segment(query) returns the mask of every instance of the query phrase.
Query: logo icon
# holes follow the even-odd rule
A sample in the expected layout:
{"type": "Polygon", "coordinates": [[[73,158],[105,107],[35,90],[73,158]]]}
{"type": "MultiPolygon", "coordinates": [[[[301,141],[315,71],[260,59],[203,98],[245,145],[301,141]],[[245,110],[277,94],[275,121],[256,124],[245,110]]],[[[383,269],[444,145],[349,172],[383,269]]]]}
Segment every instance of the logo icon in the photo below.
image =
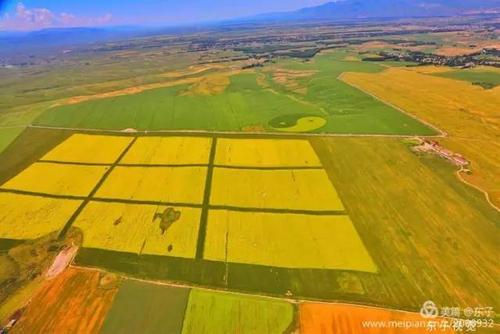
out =
{"type": "Polygon", "coordinates": [[[432,301],[429,300],[425,302],[420,310],[420,314],[423,318],[430,319],[436,318],[438,315],[439,313],[436,304],[432,301]]]}

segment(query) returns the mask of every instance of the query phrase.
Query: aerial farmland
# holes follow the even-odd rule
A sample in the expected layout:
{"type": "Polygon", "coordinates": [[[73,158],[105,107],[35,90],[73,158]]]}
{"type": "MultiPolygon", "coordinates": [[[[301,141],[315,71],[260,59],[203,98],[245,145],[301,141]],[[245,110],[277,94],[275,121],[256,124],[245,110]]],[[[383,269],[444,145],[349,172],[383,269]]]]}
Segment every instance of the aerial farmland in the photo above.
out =
{"type": "Polygon", "coordinates": [[[499,71],[497,14],[479,15],[371,21],[264,24],[257,22],[177,31],[161,30],[43,50],[25,59],[24,51],[0,52],[0,77],[0,333],[146,333],[217,334],[234,333],[421,334],[435,329],[438,333],[459,334],[472,325],[474,333],[497,333],[500,307],[500,269],[496,255],[500,246],[499,71]]]}

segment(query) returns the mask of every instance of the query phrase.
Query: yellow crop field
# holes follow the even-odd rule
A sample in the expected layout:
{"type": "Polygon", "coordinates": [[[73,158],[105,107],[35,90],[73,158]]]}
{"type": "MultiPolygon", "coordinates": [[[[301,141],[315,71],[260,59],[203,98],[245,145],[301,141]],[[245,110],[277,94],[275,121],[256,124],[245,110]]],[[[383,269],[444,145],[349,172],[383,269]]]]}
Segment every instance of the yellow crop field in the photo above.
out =
{"type": "Polygon", "coordinates": [[[385,101],[397,106],[405,111],[437,126],[447,133],[447,137],[439,140],[446,148],[461,154],[471,162],[472,175],[461,175],[467,181],[489,193],[491,202],[500,207],[500,145],[498,141],[498,130],[500,126],[500,87],[486,90],[481,87],[462,81],[429,75],[436,72],[435,67],[417,67],[415,68],[391,68],[380,73],[348,73],[343,76],[343,80],[368,92],[385,101]]]}
{"type": "Polygon", "coordinates": [[[320,161],[310,144],[308,140],[290,140],[268,139],[218,139],[215,162],[216,165],[256,167],[302,167],[306,166],[311,167],[321,167],[320,161]]]}
{"type": "Polygon", "coordinates": [[[1,188],[7,189],[28,191],[59,195],[88,196],[105,172],[108,167],[102,166],[90,166],[68,165],[45,163],[35,163],[1,186],[1,188]]]}
{"type": "Polygon", "coordinates": [[[121,163],[130,164],[166,164],[171,165],[194,164],[208,164],[212,141],[211,138],[197,137],[139,137],[124,157],[121,163]]]}
{"type": "Polygon", "coordinates": [[[108,198],[127,199],[157,201],[180,203],[202,204],[207,171],[207,167],[117,167],[111,173],[99,190],[96,195],[97,197],[108,198]]]}
{"type": "Polygon", "coordinates": [[[65,224],[80,204],[82,201],[73,200],[53,199],[41,197],[4,193],[0,193],[0,238],[21,240],[38,238],[63,228],[65,224]]]}
{"type": "Polygon", "coordinates": [[[48,160],[68,162],[99,163],[104,163],[111,164],[115,162],[120,155],[125,149],[132,139],[131,137],[107,136],[79,134],[74,134],[69,138],[45,155],[41,160],[48,160]]]}
{"type": "Polygon", "coordinates": [[[90,202],[77,219],[73,226],[81,229],[84,235],[83,247],[141,254],[161,255],[188,258],[194,258],[196,251],[199,225],[201,213],[200,209],[174,207],[174,209],[180,212],[180,217],[163,234],[160,225],[161,220],[159,216],[165,211],[166,207],[162,206],[113,203],[90,202]]]}
{"type": "Polygon", "coordinates": [[[206,259],[210,260],[240,263],[265,265],[290,268],[311,268],[352,270],[376,273],[377,269],[361,240],[348,216],[324,216],[285,214],[276,214],[252,212],[241,212],[221,210],[211,210],[209,216],[204,254],[206,259]]]}
{"type": "Polygon", "coordinates": [[[344,210],[343,205],[335,189],[324,170],[244,170],[221,168],[214,168],[210,205],[223,205],[252,208],[298,209],[305,210],[344,210]]]}

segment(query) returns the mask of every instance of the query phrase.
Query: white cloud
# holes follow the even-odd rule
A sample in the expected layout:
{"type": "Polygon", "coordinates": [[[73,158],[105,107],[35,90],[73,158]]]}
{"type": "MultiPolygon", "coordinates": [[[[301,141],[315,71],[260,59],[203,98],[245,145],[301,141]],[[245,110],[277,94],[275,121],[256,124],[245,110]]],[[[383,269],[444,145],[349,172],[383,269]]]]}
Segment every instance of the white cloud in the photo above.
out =
{"type": "Polygon", "coordinates": [[[95,26],[103,25],[111,23],[113,19],[112,15],[108,14],[98,17],[85,17],[63,12],[61,13],[55,13],[46,8],[28,8],[21,2],[17,4],[14,13],[6,13],[0,20],[0,29],[9,30],[33,30],[45,28],[66,27],[95,26]]]}

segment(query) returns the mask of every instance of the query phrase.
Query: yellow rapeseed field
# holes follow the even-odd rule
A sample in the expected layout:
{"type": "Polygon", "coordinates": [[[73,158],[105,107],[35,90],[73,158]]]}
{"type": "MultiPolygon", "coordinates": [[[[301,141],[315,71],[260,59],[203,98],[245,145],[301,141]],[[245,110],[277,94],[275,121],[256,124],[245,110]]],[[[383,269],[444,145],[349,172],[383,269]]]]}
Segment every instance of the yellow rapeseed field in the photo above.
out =
{"type": "Polygon", "coordinates": [[[225,205],[252,208],[299,209],[306,210],[344,210],[343,205],[324,170],[245,170],[221,168],[215,168],[213,178],[210,205],[225,205]]]}
{"type": "Polygon", "coordinates": [[[462,81],[429,75],[438,71],[433,67],[417,67],[415,68],[391,68],[380,73],[348,73],[343,76],[343,80],[360,88],[416,116],[437,126],[447,133],[447,137],[439,140],[446,148],[461,154],[471,162],[472,174],[462,176],[469,182],[488,192],[493,203],[500,207],[500,144],[498,140],[498,130],[500,126],[500,87],[486,90],[481,87],[462,81]]]}
{"type": "Polygon", "coordinates": [[[127,164],[167,164],[171,165],[190,164],[208,164],[211,146],[212,138],[196,137],[140,137],[126,154],[121,162],[127,164]]]}
{"type": "Polygon", "coordinates": [[[348,216],[323,216],[284,214],[254,213],[219,210],[210,210],[204,253],[206,259],[210,260],[240,263],[265,265],[290,268],[313,268],[351,270],[371,272],[376,272],[376,267],[364,246],[348,216]]]}
{"type": "Polygon", "coordinates": [[[52,199],[48,198],[5,193],[0,193],[0,238],[25,240],[23,239],[33,239],[41,237],[55,231],[62,229],[67,221],[82,201],[72,200],[52,199]]]}
{"type": "Polygon", "coordinates": [[[307,166],[314,167],[321,167],[320,161],[310,144],[308,140],[291,140],[269,139],[218,139],[217,146],[215,164],[218,165],[235,166],[258,167],[290,167],[288,166],[299,167],[307,166]]]}
{"type": "Polygon", "coordinates": [[[96,194],[97,197],[156,201],[179,203],[201,204],[203,200],[203,195],[207,173],[207,167],[117,167],[112,172],[96,194]]]}
{"type": "Polygon", "coordinates": [[[154,219],[156,213],[162,214],[166,207],[162,206],[90,202],[77,219],[73,226],[82,229],[84,237],[83,247],[134,253],[171,256],[175,257],[194,258],[196,252],[200,214],[200,209],[174,207],[181,212],[179,220],[173,223],[163,235],[160,226],[160,218],[154,219]]]}
{"type": "Polygon", "coordinates": [[[131,141],[132,137],[107,136],[79,134],[74,134],[69,138],[45,155],[41,160],[50,160],[68,162],[99,163],[113,164],[131,141]]]}
{"type": "Polygon", "coordinates": [[[35,163],[1,186],[1,188],[7,189],[28,191],[59,195],[88,196],[105,172],[108,167],[104,166],[90,166],[66,165],[47,163],[35,163]]]}

